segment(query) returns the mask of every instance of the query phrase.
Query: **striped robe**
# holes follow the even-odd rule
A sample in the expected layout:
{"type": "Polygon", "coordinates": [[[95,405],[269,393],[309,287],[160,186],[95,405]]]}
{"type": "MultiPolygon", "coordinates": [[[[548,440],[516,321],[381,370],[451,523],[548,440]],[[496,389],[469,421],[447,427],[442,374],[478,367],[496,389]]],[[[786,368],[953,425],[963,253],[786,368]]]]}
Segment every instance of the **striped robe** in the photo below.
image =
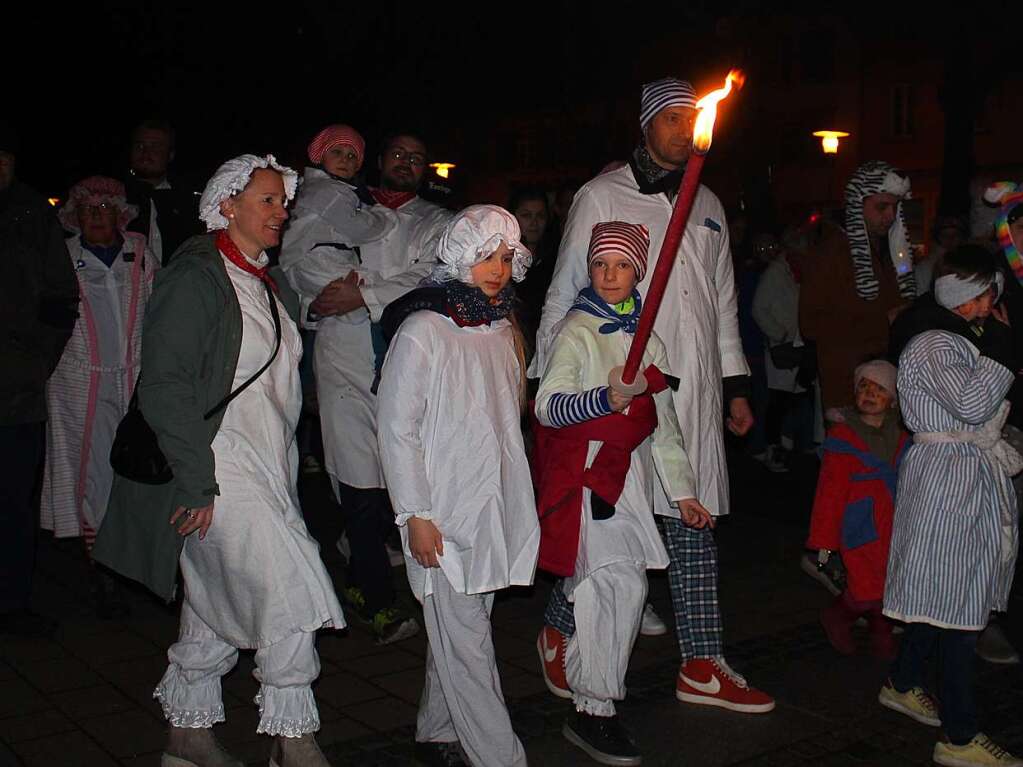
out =
{"type": "MultiPolygon", "coordinates": [[[[1014,490],[1009,476],[991,456],[975,444],[957,441],[932,444],[915,443],[909,448],[901,466],[883,612],[890,617],[908,622],[921,622],[948,629],[983,630],[991,610],[1004,610],[1013,578],[1018,538],[1018,521],[1014,490]]],[[[914,433],[976,432],[998,414],[1014,375],[1010,370],[979,353],[965,338],[943,331],[928,331],[915,337],[901,354],[898,381],[899,398],[906,425],[914,433]]]]}
{"type": "Polygon", "coordinates": [[[108,457],[116,427],[126,411],[137,376],[144,314],[158,263],[141,235],[123,231],[124,241],[122,253],[109,268],[81,245],[78,235],[66,240],[81,292],[80,315],[60,361],[46,385],[48,416],[46,458],[41,498],[41,526],[59,537],[84,536],[90,546],[105,513],[113,476],[108,457]]]}

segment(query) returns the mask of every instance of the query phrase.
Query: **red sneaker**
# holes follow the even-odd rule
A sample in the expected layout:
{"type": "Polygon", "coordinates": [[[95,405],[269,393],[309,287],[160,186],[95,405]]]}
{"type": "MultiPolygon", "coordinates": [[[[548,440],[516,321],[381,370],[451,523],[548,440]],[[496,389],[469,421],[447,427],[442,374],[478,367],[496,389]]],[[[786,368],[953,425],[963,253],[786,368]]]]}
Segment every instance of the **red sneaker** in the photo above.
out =
{"type": "Polygon", "coordinates": [[[749,686],[744,678],[732,670],[723,659],[695,658],[682,664],[677,677],[676,696],[678,700],[698,704],[722,707],[730,710],[747,713],[765,713],[774,709],[775,701],[765,693],[749,686]]]}
{"type": "Polygon", "coordinates": [[[567,682],[565,663],[566,640],[563,634],[550,626],[544,626],[537,639],[537,648],[540,658],[543,677],[546,684],[551,693],[558,697],[568,699],[572,698],[572,693],[567,682]]]}

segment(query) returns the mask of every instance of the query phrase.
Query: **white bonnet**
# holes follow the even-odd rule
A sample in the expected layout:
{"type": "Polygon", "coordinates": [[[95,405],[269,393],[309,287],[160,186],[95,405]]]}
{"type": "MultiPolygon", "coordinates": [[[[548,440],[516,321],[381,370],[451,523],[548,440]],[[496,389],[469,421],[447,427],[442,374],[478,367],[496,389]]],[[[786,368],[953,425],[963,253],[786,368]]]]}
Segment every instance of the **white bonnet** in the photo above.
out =
{"type": "Polygon", "coordinates": [[[244,154],[227,161],[220,166],[208,182],[201,196],[199,206],[199,217],[206,224],[208,232],[227,228],[229,222],[220,212],[220,203],[245,189],[255,169],[269,168],[277,171],[281,174],[284,184],[286,198],[289,202],[294,198],[298,180],[296,172],[290,168],[279,164],[273,155],[262,157],[251,154],[244,154]]]}
{"type": "Polygon", "coordinates": [[[441,231],[435,241],[437,264],[431,277],[439,282],[455,279],[472,286],[471,268],[487,258],[503,243],[513,250],[512,279],[521,283],[532,260],[531,252],[520,242],[520,229],[516,218],[503,208],[493,205],[474,205],[466,208],[456,215],[441,231]]]}

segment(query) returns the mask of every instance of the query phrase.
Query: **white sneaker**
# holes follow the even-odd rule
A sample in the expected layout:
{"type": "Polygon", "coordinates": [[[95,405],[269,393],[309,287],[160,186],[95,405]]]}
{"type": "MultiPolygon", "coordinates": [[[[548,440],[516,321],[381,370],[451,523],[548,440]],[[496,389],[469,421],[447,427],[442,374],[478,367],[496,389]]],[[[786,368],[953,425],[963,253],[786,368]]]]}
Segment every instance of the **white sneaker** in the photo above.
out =
{"type": "Polygon", "coordinates": [[[668,633],[668,628],[661,618],[657,615],[651,603],[647,603],[644,608],[641,619],[640,634],[643,636],[660,636],[668,633]]]}

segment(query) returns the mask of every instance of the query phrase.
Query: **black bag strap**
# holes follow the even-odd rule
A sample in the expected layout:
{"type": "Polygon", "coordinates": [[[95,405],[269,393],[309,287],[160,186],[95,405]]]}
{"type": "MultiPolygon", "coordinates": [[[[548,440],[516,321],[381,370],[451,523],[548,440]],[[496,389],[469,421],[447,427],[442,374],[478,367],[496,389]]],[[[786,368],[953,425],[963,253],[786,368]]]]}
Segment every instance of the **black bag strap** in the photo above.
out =
{"type": "Polygon", "coordinates": [[[274,322],[276,339],[273,351],[267,362],[254,374],[246,381],[217,404],[203,416],[204,420],[208,420],[222,410],[257,379],[272,364],[278,353],[281,343],[281,323],[276,299],[268,281],[264,280],[263,283],[270,306],[270,311],[274,322]]]}
{"type": "MultiPolygon", "coordinates": [[[[264,281],[264,285],[269,303],[271,316],[274,322],[276,339],[272,354],[265,364],[253,375],[236,389],[228,394],[215,406],[203,415],[203,419],[208,420],[225,408],[235,398],[254,382],[272,364],[280,349],[282,334],[280,317],[276,299],[268,282],[264,281]]],[[[137,377],[132,396],[130,400],[128,410],[132,411],[137,410],[138,386],[141,379],[141,370],[137,377]]]]}

